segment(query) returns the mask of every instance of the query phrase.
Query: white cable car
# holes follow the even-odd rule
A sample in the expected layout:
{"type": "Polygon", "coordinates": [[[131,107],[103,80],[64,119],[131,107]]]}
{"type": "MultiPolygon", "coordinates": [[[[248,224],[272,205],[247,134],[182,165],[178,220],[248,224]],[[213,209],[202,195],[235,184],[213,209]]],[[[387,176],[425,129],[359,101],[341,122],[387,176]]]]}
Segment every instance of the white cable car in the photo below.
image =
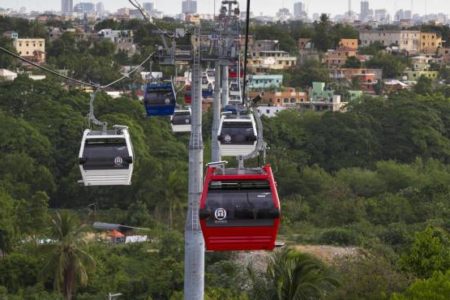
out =
{"type": "Polygon", "coordinates": [[[172,131],[177,133],[180,132],[191,132],[192,125],[191,124],[191,110],[189,109],[184,109],[182,110],[175,110],[174,114],[171,118],[171,125],[172,131]]]}
{"type": "Polygon", "coordinates": [[[253,115],[249,114],[250,115],[242,115],[238,116],[234,115],[228,116],[222,116],[218,132],[219,132],[218,139],[222,157],[223,156],[244,156],[249,154],[256,149],[257,139],[257,133],[255,121],[253,115]]]}
{"type": "Polygon", "coordinates": [[[115,126],[115,130],[99,131],[93,131],[89,129],[84,130],[79,156],[79,165],[83,182],[85,186],[125,185],[130,185],[133,169],[133,150],[127,126],[115,126]]]}

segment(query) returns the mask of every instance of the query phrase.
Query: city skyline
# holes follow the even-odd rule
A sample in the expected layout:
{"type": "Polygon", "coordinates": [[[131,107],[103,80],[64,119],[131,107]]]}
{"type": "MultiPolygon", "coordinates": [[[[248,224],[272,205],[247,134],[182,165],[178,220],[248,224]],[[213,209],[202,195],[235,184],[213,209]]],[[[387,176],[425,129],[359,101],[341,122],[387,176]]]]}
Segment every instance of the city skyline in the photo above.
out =
{"type": "MultiPolygon", "coordinates": [[[[429,14],[443,13],[447,16],[450,11],[450,1],[434,0],[399,0],[395,1],[389,0],[369,0],[370,9],[387,9],[392,16],[398,9],[409,10],[413,2],[413,13],[422,15],[429,14]]],[[[306,10],[310,16],[315,13],[325,13],[333,15],[345,14],[348,10],[348,0],[324,0],[319,2],[310,0],[303,0],[306,10]]],[[[34,0],[2,0],[0,8],[10,8],[18,10],[22,7],[26,8],[28,12],[33,11],[53,11],[57,12],[61,11],[61,0],[48,0],[44,3],[34,0]]],[[[280,8],[288,8],[293,14],[294,3],[300,1],[296,0],[258,0],[257,2],[253,1],[252,6],[252,11],[255,16],[262,14],[265,15],[274,16],[280,8]]],[[[182,0],[153,0],[155,9],[159,10],[168,15],[174,15],[179,14],[182,10],[182,0]]],[[[81,0],[73,0],[73,5],[82,2],[89,2],[94,3],[103,2],[106,10],[113,12],[120,8],[127,7],[132,8],[131,4],[126,0],[85,1],[81,0]]],[[[214,6],[217,13],[221,0],[215,0],[216,5],[214,5],[214,0],[197,0],[198,13],[203,13],[214,14],[214,6]]],[[[352,0],[352,11],[359,13],[360,9],[360,0],[352,0]]],[[[245,11],[246,0],[239,0],[241,6],[241,10],[245,11]]],[[[141,4],[150,1],[144,0],[140,0],[141,4]]]]}

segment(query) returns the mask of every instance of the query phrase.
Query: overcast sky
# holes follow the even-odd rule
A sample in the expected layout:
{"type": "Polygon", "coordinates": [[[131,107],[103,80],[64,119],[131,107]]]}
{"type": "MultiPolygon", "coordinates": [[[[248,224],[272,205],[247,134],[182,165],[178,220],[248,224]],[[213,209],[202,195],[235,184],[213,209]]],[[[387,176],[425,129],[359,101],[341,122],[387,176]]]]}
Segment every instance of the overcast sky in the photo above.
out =
{"type": "MultiPolygon", "coordinates": [[[[375,9],[380,9],[384,8],[388,9],[390,13],[400,9],[410,9],[413,1],[413,11],[420,14],[431,13],[443,13],[447,15],[450,13],[450,0],[369,0],[370,8],[375,9]]],[[[0,7],[5,8],[15,8],[26,7],[28,11],[34,10],[41,11],[46,10],[61,11],[61,0],[0,0],[0,7]]],[[[348,10],[348,0],[304,0],[307,6],[309,14],[318,13],[328,13],[333,15],[340,14],[348,10]]],[[[293,3],[299,0],[253,0],[251,11],[256,15],[264,14],[273,16],[279,8],[286,7],[293,11],[293,3]]],[[[181,12],[181,4],[182,0],[140,0],[140,3],[154,1],[156,9],[160,10],[169,15],[174,15],[181,12]]],[[[113,11],[122,7],[132,7],[127,0],[103,0],[106,10],[113,11]]],[[[200,13],[213,13],[215,1],[219,6],[220,0],[198,0],[198,8],[200,13]]],[[[359,12],[360,6],[360,0],[351,0],[352,4],[352,10],[359,12]]],[[[74,5],[80,2],[90,2],[95,3],[100,1],[92,0],[73,0],[74,5]]],[[[241,6],[241,10],[245,10],[246,0],[240,0],[241,6]]]]}

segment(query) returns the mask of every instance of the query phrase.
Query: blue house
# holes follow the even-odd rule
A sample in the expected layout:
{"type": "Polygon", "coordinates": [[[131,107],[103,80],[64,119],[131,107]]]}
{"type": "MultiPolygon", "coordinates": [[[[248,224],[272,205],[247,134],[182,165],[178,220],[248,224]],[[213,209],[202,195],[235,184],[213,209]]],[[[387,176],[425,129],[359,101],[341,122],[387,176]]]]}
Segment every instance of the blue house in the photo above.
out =
{"type": "Polygon", "coordinates": [[[266,75],[252,75],[249,79],[249,88],[252,89],[256,90],[267,89],[278,89],[281,87],[283,80],[283,75],[279,74],[270,75],[268,74],[266,75]]]}

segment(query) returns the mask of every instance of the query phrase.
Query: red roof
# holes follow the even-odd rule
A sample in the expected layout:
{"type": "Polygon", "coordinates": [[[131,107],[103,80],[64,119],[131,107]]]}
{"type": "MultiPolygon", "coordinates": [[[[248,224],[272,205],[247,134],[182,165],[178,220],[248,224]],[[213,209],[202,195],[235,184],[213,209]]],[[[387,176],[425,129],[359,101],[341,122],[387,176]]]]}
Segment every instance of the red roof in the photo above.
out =
{"type": "Polygon", "coordinates": [[[111,237],[118,238],[125,237],[123,236],[125,235],[120,232],[116,230],[112,230],[109,234],[111,237]]]}

